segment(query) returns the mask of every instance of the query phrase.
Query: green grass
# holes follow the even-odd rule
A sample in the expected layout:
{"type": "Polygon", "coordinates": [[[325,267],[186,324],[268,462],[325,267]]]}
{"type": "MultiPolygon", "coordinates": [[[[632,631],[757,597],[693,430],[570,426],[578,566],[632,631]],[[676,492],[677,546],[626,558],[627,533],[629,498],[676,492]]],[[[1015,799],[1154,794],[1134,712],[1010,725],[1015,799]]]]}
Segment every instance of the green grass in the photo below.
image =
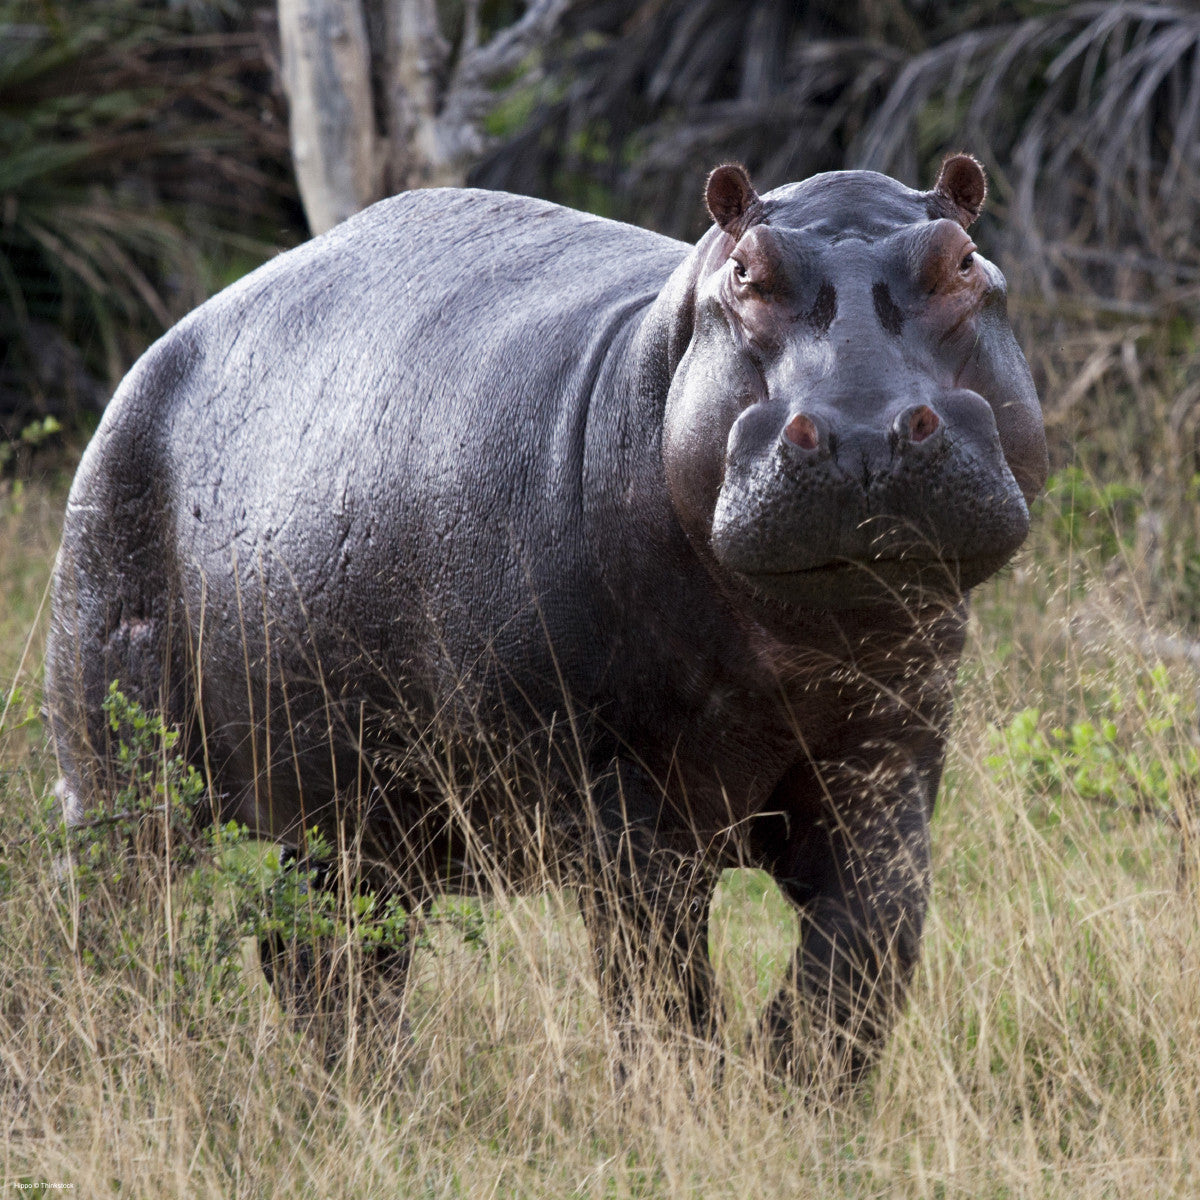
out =
{"type": "MultiPolygon", "coordinates": [[[[334,1067],[285,1019],[258,970],[251,945],[218,961],[196,931],[197,882],[149,869],[124,889],[99,883],[73,898],[56,869],[42,803],[53,772],[37,714],[45,594],[65,492],[60,482],[0,497],[0,664],[6,691],[22,691],[0,740],[0,1169],[4,1182],[71,1183],[84,1196],[740,1197],[1180,1197],[1200,1194],[1200,946],[1194,850],[1182,856],[1178,822],[1191,812],[1186,770],[1158,774],[1153,806],[1098,795],[1075,776],[1090,751],[1049,732],[1104,718],[1093,709],[1116,685],[1120,743],[1142,759],[1184,763],[1195,727],[1193,669],[1139,653],[1115,576],[1066,553],[1051,520],[1040,527],[1021,565],[978,593],[947,777],[935,819],[933,899],[914,993],[872,1081],[852,1100],[804,1097],[764,1078],[740,1039],[777,983],[795,935],[795,920],[772,882],[756,871],[725,874],[711,934],[731,1021],[723,1083],[716,1085],[702,1055],[660,1040],[619,1096],[611,1078],[613,1040],[601,1017],[581,923],[569,892],[510,897],[482,905],[482,938],[463,937],[464,921],[440,923],[417,958],[403,1017],[349,1030],[346,1051],[334,1067]],[[1173,719],[1137,728],[1139,687],[1145,708],[1173,719]],[[1013,718],[1036,706],[1041,742],[1013,718]]],[[[246,846],[237,861],[252,874],[260,853],[246,846]]]]}

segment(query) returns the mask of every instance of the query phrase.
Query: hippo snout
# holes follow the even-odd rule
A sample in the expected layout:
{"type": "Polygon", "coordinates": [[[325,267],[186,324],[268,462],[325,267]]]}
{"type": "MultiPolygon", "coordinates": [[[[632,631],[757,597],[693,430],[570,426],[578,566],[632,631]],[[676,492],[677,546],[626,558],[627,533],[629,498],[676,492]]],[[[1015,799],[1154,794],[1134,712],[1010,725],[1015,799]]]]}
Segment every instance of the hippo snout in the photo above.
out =
{"type": "Polygon", "coordinates": [[[1029,510],[1004,456],[992,408],[982,396],[966,389],[955,389],[925,398],[900,397],[870,404],[855,396],[780,405],[767,401],[748,407],[734,423],[728,441],[725,475],[713,519],[712,546],[718,561],[767,591],[784,593],[791,602],[831,603],[830,588],[863,604],[862,588],[881,586],[888,595],[908,591],[907,584],[954,594],[989,576],[1015,552],[1028,532],[1029,510]]]}

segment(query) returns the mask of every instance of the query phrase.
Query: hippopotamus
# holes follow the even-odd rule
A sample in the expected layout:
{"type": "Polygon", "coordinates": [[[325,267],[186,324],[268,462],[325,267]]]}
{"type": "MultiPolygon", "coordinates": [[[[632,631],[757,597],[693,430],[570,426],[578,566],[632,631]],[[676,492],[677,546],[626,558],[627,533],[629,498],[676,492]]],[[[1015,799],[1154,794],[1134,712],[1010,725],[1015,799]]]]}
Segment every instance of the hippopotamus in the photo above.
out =
{"type": "Polygon", "coordinates": [[[528,197],[466,189],[424,190],[389,198],[256,270],[199,307],[152,346],[121,383],[84,455],[70,494],[54,581],[45,688],[68,820],[104,801],[115,749],[101,704],[112,682],[176,726],[207,787],[209,813],[291,846],[313,825],[359,851],[356,875],[417,911],[440,891],[514,880],[535,858],[577,886],[607,1011],[626,1026],[653,968],[669,1018],[712,1039],[719,1011],[707,946],[709,904],[722,868],[764,868],[799,911],[802,935],[785,986],[761,1019],[774,1062],[795,1068],[811,1039],[825,1039],[851,1074],[868,1064],[893,1021],[917,959],[930,882],[930,818],[938,792],[970,589],[999,570],[1022,544],[1048,464],[1038,395],[1006,315],[1006,281],[966,232],[983,207],[987,180],[972,156],[950,156],[927,192],[871,171],[828,172],[760,194],[739,164],[716,167],[704,190],[711,226],[695,245],[528,197]]]}

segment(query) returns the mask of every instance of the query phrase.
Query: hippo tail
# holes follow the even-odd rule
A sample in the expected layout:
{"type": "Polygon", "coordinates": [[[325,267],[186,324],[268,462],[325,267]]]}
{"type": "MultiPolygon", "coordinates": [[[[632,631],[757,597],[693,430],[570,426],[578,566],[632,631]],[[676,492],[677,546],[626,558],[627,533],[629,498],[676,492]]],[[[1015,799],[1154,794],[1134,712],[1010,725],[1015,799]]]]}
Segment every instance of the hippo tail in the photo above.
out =
{"type": "Polygon", "coordinates": [[[119,735],[111,730],[104,702],[112,686],[149,713],[162,713],[169,726],[184,727],[189,716],[186,643],[173,579],[170,531],[172,506],[159,429],[163,428],[174,390],[186,383],[187,340],[176,332],[163,338],[142,358],[116,392],[84,456],[67,501],[62,540],[54,568],[45,673],[45,706],[60,775],[55,791],[68,824],[78,824],[89,810],[109,808],[115,789],[119,735]]]}

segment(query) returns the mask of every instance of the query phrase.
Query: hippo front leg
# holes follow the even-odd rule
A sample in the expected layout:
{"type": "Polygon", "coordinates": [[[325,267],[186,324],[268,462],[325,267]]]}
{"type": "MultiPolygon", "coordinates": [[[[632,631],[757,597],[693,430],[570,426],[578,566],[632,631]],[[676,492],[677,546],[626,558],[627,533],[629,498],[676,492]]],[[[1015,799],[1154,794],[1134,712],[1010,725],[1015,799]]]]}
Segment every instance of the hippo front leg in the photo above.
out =
{"type": "Polygon", "coordinates": [[[633,1053],[637,1025],[646,1018],[688,1025],[698,1037],[708,1040],[716,1034],[715,978],[708,952],[708,916],[717,876],[699,847],[665,845],[657,834],[661,824],[662,792],[639,769],[622,766],[609,773],[596,790],[591,829],[586,836],[592,850],[584,856],[585,873],[580,885],[580,903],[594,954],[602,1002],[607,1016],[618,1029],[624,1058],[633,1053]]]}
{"type": "Polygon", "coordinates": [[[894,746],[855,763],[841,763],[815,772],[822,795],[795,824],[775,873],[780,886],[801,912],[802,938],[787,981],[764,1018],[764,1034],[773,1067],[798,1079],[809,1078],[818,1062],[833,1084],[856,1082],[873,1061],[899,1011],[917,960],[930,882],[929,816],[940,768],[940,750],[935,768],[922,770],[907,752],[894,746]]]}

